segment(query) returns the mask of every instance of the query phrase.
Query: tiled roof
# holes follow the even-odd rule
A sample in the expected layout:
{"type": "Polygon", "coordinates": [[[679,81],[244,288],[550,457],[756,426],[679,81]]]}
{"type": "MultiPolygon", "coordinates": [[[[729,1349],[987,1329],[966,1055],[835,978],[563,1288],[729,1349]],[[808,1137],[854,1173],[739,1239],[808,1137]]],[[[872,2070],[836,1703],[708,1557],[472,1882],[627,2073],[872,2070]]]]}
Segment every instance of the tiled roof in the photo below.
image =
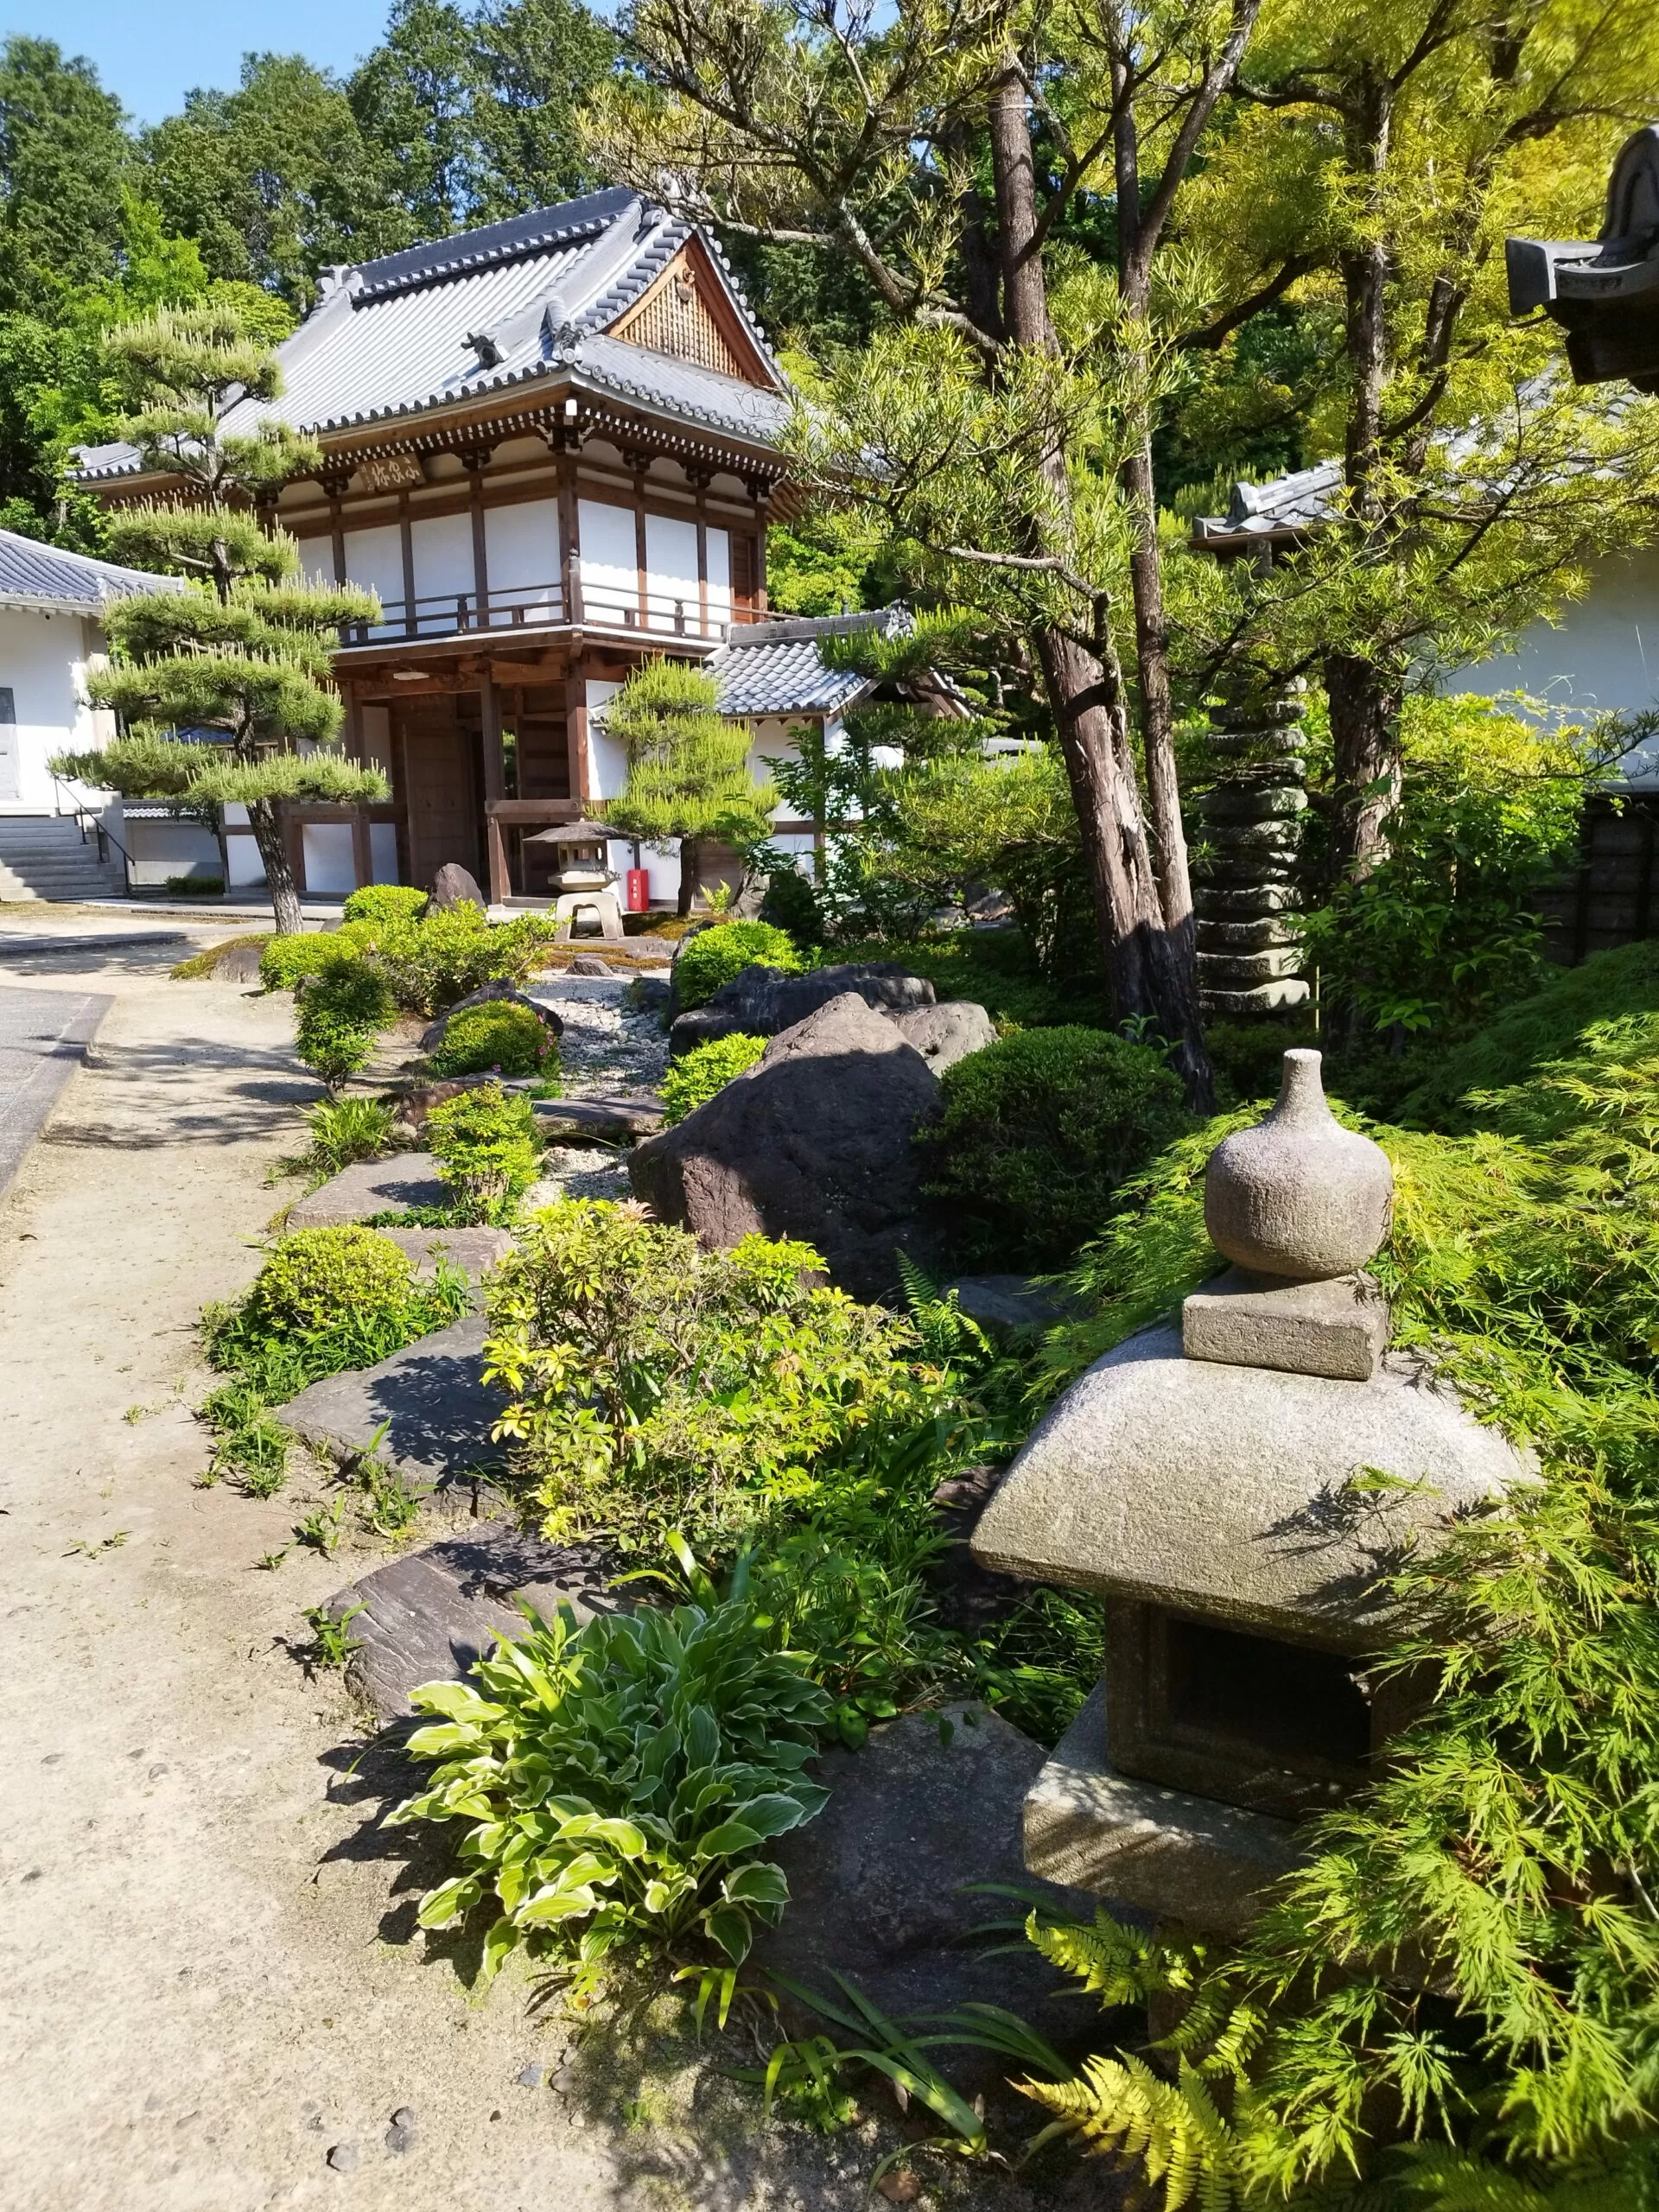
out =
{"type": "MultiPolygon", "coordinates": [[[[285,385],[279,402],[243,401],[226,419],[233,431],[273,413],[301,430],[321,433],[390,420],[553,376],[771,444],[789,412],[783,377],[734,277],[711,240],[702,239],[733,307],[776,384],[771,391],[603,335],[693,236],[692,226],[620,188],[363,264],[328,270],[321,302],[279,349],[285,385]]],[[[82,449],[81,474],[89,480],[134,473],[139,460],[130,446],[82,449]]]]}
{"type": "Polygon", "coordinates": [[[1333,459],[1260,485],[1235,483],[1227,516],[1198,518],[1194,524],[1194,540],[1199,543],[1231,540],[1270,540],[1296,535],[1332,518],[1343,480],[1343,463],[1333,459]]]}
{"type": "Polygon", "coordinates": [[[142,592],[183,588],[180,581],[130,569],[54,547],[7,531],[0,530],[0,608],[52,613],[66,612],[97,614],[110,600],[142,592]]]}
{"type": "Polygon", "coordinates": [[[869,677],[826,667],[819,649],[823,637],[878,629],[891,636],[909,626],[908,610],[893,607],[852,615],[830,618],[789,618],[738,627],[705,665],[720,684],[720,711],[729,717],[766,717],[797,713],[831,714],[846,709],[872,688],[869,677]]]}

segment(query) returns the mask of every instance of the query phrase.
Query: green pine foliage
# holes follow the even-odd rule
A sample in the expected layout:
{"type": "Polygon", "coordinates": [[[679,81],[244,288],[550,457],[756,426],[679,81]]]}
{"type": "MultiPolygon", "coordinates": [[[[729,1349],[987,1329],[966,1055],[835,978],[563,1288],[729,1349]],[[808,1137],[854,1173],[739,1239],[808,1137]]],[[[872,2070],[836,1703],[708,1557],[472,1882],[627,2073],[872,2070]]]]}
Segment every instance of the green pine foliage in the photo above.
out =
{"type": "Polygon", "coordinates": [[[680,840],[680,912],[688,912],[698,886],[700,848],[708,841],[747,849],[765,836],[778,796],[773,786],[756,782],[748,767],[749,739],[747,723],[724,721],[718,710],[718,688],[714,677],[688,665],[663,659],[645,663],[632,674],[606,709],[606,732],[626,752],[628,768],[623,794],[607,804],[607,818],[621,834],[658,845],[680,840]]]}
{"type": "Polygon", "coordinates": [[[771,1039],[736,1033],[696,1047],[671,1063],[661,1085],[665,1124],[672,1127],[713,1097],[720,1090],[760,1058],[771,1039]]]}
{"type": "Polygon", "coordinates": [[[301,906],[276,807],[280,799],[356,800],[385,798],[385,779],[334,753],[344,712],[330,678],[337,626],[378,613],[372,594],[301,584],[296,547],[284,533],[264,531],[249,507],[319,460],[319,448],[268,413],[251,430],[230,431],[225,417],[245,398],[274,404],[283,387],[274,349],[235,303],[221,303],[161,312],[110,334],[106,349],[135,398],[112,430],[136,446],[146,467],[175,480],[177,498],[126,508],[110,524],[111,546],[123,558],[185,578],[184,588],[114,601],[105,616],[112,647],[110,664],[88,674],[89,696],[123,717],[126,730],[116,745],[54,760],[54,772],[133,797],[180,797],[196,805],[243,804],[264,865],[279,934],[300,931],[301,906]],[[181,742],[177,732],[215,730],[219,743],[181,742]]]}

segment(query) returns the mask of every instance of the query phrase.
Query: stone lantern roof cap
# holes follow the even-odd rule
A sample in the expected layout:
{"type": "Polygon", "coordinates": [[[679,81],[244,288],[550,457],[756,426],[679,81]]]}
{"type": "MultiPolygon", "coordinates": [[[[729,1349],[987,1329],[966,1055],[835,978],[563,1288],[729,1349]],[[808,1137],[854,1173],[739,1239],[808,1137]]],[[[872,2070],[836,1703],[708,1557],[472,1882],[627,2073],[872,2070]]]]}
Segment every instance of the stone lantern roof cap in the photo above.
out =
{"type": "Polygon", "coordinates": [[[580,818],[573,822],[556,824],[525,837],[523,842],[528,844],[604,844],[619,839],[620,834],[613,824],[586,818],[580,818]]]}
{"type": "Polygon", "coordinates": [[[978,1523],[974,1555],[993,1569],[1362,1651],[1373,1649],[1392,1610],[1380,1586],[1413,1543],[1532,1477],[1535,1464],[1493,1427],[1479,1425],[1424,1363],[1409,1354],[1390,1353],[1369,1382],[1185,1358],[1179,1328],[1162,1325],[1125,1340],[1084,1373],[1032,1433],[978,1523]]]}

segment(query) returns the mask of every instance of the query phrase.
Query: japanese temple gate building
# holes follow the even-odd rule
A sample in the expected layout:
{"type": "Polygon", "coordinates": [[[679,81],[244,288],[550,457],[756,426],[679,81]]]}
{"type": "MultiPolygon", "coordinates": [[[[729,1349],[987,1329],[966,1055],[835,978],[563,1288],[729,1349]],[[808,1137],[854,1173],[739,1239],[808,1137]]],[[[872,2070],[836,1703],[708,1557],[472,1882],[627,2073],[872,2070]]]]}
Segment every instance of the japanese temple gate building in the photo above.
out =
{"type": "MultiPolygon", "coordinates": [[[[524,849],[525,833],[590,813],[621,790],[626,761],[603,729],[603,705],[641,659],[658,652],[709,667],[721,683],[722,710],[750,721],[757,754],[779,753],[803,717],[830,721],[869,686],[823,668],[813,639],[840,623],[767,620],[766,524],[788,467],[778,444],[791,407],[783,372],[716,247],[694,227],[619,188],[327,274],[321,302],[279,350],[286,387],[278,403],[241,402],[226,427],[245,431],[268,412],[315,436],[324,456],[316,474],[287,483],[269,517],[296,536],[308,574],[374,589],[382,617],[345,637],[335,664],[352,755],[382,766],[391,799],[369,806],[292,805],[284,810],[302,890],[331,897],[369,881],[429,882],[442,864],[458,860],[499,899],[544,896],[547,848],[524,849]]],[[[81,479],[110,504],[164,496],[169,486],[118,445],[84,452],[81,479]]],[[[258,877],[251,838],[226,822],[232,884],[258,877]]],[[[673,897],[678,862],[646,853],[654,900],[673,897]]],[[[779,822],[780,844],[810,845],[810,825],[779,822]]],[[[619,840],[613,863],[634,858],[619,840]]]]}

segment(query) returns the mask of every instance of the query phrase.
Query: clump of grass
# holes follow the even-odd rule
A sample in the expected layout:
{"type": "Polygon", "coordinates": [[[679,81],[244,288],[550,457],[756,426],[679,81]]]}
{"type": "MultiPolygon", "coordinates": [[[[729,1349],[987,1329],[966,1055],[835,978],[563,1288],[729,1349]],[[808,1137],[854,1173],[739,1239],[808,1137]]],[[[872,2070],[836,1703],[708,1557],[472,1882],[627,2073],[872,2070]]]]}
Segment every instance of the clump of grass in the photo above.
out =
{"type": "Polygon", "coordinates": [[[232,950],[250,944],[264,944],[269,941],[270,931],[257,931],[235,936],[207,948],[172,967],[169,973],[173,980],[193,980],[211,977],[221,959],[232,950]]]}

